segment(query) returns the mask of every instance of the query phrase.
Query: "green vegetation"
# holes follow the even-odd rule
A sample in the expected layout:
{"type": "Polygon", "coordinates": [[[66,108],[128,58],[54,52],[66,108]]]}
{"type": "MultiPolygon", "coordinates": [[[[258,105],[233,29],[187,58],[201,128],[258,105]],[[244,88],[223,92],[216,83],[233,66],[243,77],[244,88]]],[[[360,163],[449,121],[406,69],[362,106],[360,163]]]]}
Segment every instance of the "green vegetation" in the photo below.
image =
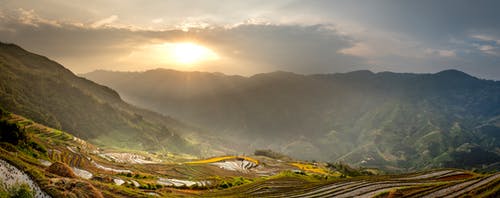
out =
{"type": "Polygon", "coordinates": [[[370,175],[381,174],[377,172],[379,171],[370,171],[370,169],[366,169],[358,168],[359,169],[353,168],[347,164],[340,162],[336,162],[338,163],[329,163],[328,162],[327,167],[333,171],[337,171],[341,173],[341,178],[351,177],[364,176],[368,176],[370,175]]]}
{"type": "Polygon", "coordinates": [[[243,177],[231,177],[233,178],[225,179],[217,179],[220,180],[217,185],[217,189],[225,189],[246,184],[252,183],[253,181],[252,179],[248,179],[243,177]]]}
{"type": "Polygon", "coordinates": [[[275,159],[289,160],[291,158],[281,153],[274,151],[270,149],[266,149],[268,150],[256,150],[254,151],[254,155],[260,156],[264,156],[269,157],[275,159]]]}
{"type": "MultiPolygon", "coordinates": [[[[25,130],[20,128],[18,123],[10,123],[6,120],[0,118],[0,132],[1,130],[0,139],[0,147],[1,147],[9,151],[17,151],[19,150],[31,156],[36,157],[43,155],[46,155],[47,151],[44,147],[35,141],[29,136],[25,130]]],[[[22,125],[26,123],[21,123],[22,125]]]]}
{"type": "Polygon", "coordinates": [[[23,130],[19,130],[19,128],[17,124],[13,123],[9,123],[5,120],[0,120],[0,131],[2,132],[0,135],[0,141],[9,143],[15,145],[26,145],[28,142],[28,137],[25,131],[23,130]]]}
{"type": "Polygon", "coordinates": [[[27,184],[19,184],[21,185],[17,185],[12,188],[8,189],[2,189],[0,186],[0,198],[9,198],[13,197],[18,198],[31,198],[35,197],[35,194],[34,193],[27,184]]]}

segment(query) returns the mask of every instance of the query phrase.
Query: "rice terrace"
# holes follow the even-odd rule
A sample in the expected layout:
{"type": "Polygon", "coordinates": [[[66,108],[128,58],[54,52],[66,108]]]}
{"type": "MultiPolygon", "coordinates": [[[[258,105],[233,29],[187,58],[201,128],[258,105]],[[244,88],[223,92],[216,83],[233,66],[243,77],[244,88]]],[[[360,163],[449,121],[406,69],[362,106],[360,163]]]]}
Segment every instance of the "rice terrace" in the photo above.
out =
{"type": "MultiPolygon", "coordinates": [[[[24,176],[23,181],[41,187],[36,187],[37,197],[47,192],[54,197],[67,196],[84,197],[89,195],[88,187],[93,190],[91,196],[120,197],[178,196],[183,197],[469,197],[497,197],[499,192],[500,173],[483,174],[457,169],[440,169],[403,174],[388,175],[369,170],[357,170],[342,164],[327,164],[314,162],[274,159],[264,155],[248,156],[223,156],[194,161],[145,161],[141,160],[131,163],[108,157],[106,151],[64,132],[43,126],[15,114],[2,112],[1,123],[18,125],[18,130],[27,136],[29,143],[26,145],[10,146],[3,144],[1,150],[3,159],[1,172],[2,178],[5,182],[13,170],[26,172],[30,176],[24,176]],[[62,182],[72,186],[61,187],[57,185],[62,182]],[[15,164],[14,168],[8,164],[15,164]]],[[[113,156],[131,156],[135,159],[161,159],[161,156],[135,154],[125,152],[117,154],[115,150],[113,156]]],[[[6,186],[16,184],[10,181],[6,186]]]]}
{"type": "Polygon", "coordinates": [[[421,0],[417,1],[367,0],[113,0],[0,0],[0,198],[134,198],[138,197],[261,198],[394,198],[398,197],[421,198],[500,198],[500,0],[421,0]]]}

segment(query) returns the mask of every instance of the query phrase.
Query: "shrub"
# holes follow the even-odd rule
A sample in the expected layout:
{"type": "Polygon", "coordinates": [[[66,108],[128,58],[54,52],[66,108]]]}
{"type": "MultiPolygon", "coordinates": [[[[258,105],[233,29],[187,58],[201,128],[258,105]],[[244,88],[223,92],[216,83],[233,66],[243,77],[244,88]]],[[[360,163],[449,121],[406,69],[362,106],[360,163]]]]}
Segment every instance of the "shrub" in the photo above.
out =
{"type": "Polygon", "coordinates": [[[23,198],[31,198],[35,197],[35,194],[27,184],[22,184],[20,185],[15,187],[11,189],[10,190],[9,195],[10,197],[23,198]]]}
{"type": "Polygon", "coordinates": [[[9,143],[5,142],[0,142],[0,147],[10,152],[16,152],[18,151],[16,147],[9,143]]]}
{"type": "MultiPolygon", "coordinates": [[[[246,179],[242,177],[235,177],[229,180],[224,180],[220,181],[218,185],[218,189],[223,189],[230,188],[232,187],[241,185],[252,182],[252,180],[246,179]]],[[[206,188],[204,187],[198,187],[201,188],[206,188]]]]}
{"type": "Polygon", "coordinates": [[[341,173],[342,173],[341,178],[343,178],[342,175],[345,177],[349,176],[351,177],[360,176],[366,174],[366,173],[361,172],[361,171],[351,167],[347,164],[340,162],[336,163],[329,163],[328,162],[327,167],[331,169],[331,170],[338,171],[341,173]]]}
{"type": "Polygon", "coordinates": [[[6,116],[10,114],[9,112],[5,110],[1,107],[0,108],[0,117],[6,116]]]}
{"type": "Polygon", "coordinates": [[[232,184],[226,181],[222,181],[219,185],[220,188],[225,189],[233,186],[232,185],[232,184]]]}
{"type": "Polygon", "coordinates": [[[46,148],[36,142],[32,141],[30,141],[29,144],[30,147],[44,154],[48,152],[47,151],[46,148]]]}
{"type": "Polygon", "coordinates": [[[16,124],[8,123],[7,121],[3,120],[1,121],[0,122],[0,141],[10,143],[14,145],[18,145],[22,143],[26,143],[28,139],[28,137],[25,131],[24,130],[20,130],[18,126],[16,124]]]}

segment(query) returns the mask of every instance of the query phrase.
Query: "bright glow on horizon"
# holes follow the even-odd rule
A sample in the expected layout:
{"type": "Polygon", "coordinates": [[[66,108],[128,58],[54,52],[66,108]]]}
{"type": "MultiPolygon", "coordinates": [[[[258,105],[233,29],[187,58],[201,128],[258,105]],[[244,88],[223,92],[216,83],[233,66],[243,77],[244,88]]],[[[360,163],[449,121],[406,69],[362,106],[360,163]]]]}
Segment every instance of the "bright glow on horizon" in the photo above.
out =
{"type": "Polygon", "coordinates": [[[178,43],[170,44],[169,49],[170,53],[172,53],[172,56],[175,62],[188,65],[196,63],[207,60],[214,60],[218,59],[218,56],[211,50],[203,46],[196,44],[187,42],[185,43],[178,43]]]}
{"type": "Polygon", "coordinates": [[[171,68],[180,70],[189,69],[196,66],[198,68],[204,66],[204,63],[221,60],[220,56],[216,52],[209,48],[192,42],[166,42],[168,43],[150,44],[136,47],[131,53],[117,59],[118,63],[124,68],[128,66],[123,64],[124,63],[128,64],[130,68],[139,66],[146,69],[161,67],[171,68]]]}

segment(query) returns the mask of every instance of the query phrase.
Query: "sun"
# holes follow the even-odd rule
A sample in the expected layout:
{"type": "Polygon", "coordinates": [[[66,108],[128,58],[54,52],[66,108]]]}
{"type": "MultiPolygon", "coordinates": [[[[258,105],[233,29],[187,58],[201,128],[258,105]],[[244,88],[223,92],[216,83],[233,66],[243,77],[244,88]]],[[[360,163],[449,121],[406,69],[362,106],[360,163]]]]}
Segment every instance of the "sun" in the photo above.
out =
{"type": "Polygon", "coordinates": [[[184,43],[174,43],[172,46],[172,55],[175,62],[182,64],[192,64],[197,63],[202,61],[211,60],[217,59],[217,55],[211,50],[210,49],[200,45],[193,43],[188,42],[184,43]]]}
{"type": "Polygon", "coordinates": [[[139,46],[133,51],[125,57],[121,58],[120,61],[131,61],[142,65],[142,61],[146,60],[157,65],[170,66],[181,69],[184,69],[196,66],[202,66],[207,63],[211,63],[224,59],[213,50],[206,46],[191,42],[164,42],[166,43],[150,44],[139,46]]]}

